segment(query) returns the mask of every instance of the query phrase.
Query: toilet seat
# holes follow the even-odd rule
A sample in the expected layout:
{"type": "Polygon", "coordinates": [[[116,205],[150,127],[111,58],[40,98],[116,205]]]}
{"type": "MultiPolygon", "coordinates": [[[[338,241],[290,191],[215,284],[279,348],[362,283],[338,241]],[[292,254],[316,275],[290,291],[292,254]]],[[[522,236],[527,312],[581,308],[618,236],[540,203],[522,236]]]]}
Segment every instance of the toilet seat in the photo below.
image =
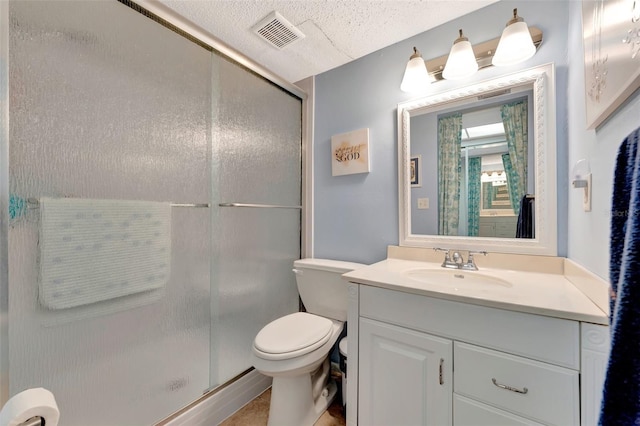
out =
{"type": "Polygon", "coordinates": [[[271,360],[279,360],[292,358],[304,355],[313,351],[325,344],[331,338],[333,321],[313,314],[298,312],[280,318],[268,324],[259,332],[254,341],[254,353],[261,358],[271,360]]]}

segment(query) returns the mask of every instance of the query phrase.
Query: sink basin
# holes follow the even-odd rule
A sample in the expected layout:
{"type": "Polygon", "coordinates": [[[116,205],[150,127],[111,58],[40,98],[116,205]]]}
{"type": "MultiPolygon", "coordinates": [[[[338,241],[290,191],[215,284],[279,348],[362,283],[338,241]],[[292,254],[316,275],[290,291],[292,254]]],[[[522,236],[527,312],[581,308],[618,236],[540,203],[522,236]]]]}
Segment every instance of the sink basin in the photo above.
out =
{"type": "Polygon", "coordinates": [[[505,280],[475,271],[470,271],[447,269],[438,269],[420,268],[404,271],[402,274],[408,278],[432,285],[440,286],[453,287],[456,289],[469,288],[480,289],[503,288],[511,288],[512,284],[505,280]]]}

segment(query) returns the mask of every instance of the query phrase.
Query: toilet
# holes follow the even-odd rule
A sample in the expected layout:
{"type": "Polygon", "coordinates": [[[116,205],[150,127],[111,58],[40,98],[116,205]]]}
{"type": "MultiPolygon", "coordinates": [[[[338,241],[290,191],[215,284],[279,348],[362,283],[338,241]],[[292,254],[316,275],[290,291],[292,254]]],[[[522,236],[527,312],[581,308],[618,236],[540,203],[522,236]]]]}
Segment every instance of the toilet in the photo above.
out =
{"type": "Polygon", "coordinates": [[[307,311],[290,314],[275,320],[263,327],[254,340],[252,355],[252,362],[256,370],[265,375],[273,377],[268,426],[312,426],[331,403],[337,392],[337,386],[330,376],[331,368],[329,354],[341,333],[347,317],[347,283],[341,279],[341,274],[366,266],[365,264],[323,259],[303,259],[294,261],[294,269],[298,290],[307,311]]]}

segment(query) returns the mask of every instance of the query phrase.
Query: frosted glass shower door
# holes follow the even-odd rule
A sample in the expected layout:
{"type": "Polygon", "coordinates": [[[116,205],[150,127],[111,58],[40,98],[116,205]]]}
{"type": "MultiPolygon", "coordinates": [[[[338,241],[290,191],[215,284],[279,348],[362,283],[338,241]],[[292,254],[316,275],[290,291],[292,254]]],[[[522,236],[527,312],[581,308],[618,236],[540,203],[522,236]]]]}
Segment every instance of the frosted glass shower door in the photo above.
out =
{"type": "MultiPolygon", "coordinates": [[[[43,198],[95,200],[114,208],[129,200],[167,204],[209,203],[211,173],[211,52],[117,1],[12,1],[9,5],[10,106],[9,169],[12,218],[8,228],[9,250],[9,379],[11,396],[27,388],[43,386],[54,393],[61,412],[60,425],[144,425],[156,422],[198,398],[209,387],[210,287],[210,213],[208,208],[170,207],[169,265],[158,256],[158,268],[170,269],[170,276],[162,286],[134,293],[116,289],[127,282],[107,283],[103,290],[114,297],[66,308],[47,307],[38,301],[42,285],[39,260],[43,240],[41,211],[43,198]],[[26,199],[42,200],[39,207],[26,199]]],[[[147,214],[143,211],[121,220],[104,220],[101,227],[131,227],[130,231],[104,233],[105,239],[132,238],[137,233],[134,222],[147,214]]],[[[90,248],[81,233],[63,234],[60,245],[74,243],[90,267],[93,258],[84,256],[88,249],[100,250],[100,241],[92,240],[90,248]]],[[[102,218],[96,209],[88,219],[84,210],[69,202],[61,227],[71,229],[81,220],[102,218]]],[[[131,244],[145,245],[149,240],[132,240],[131,244]]],[[[75,258],[59,256],[58,263],[75,258]]],[[[125,267],[140,267],[130,261],[125,267]]],[[[76,289],[80,298],[83,286],[76,289]]]]}
{"type": "Polygon", "coordinates": [[[253,339],[260,329],[269,322],[281,316],[298,310],[298,294],[292,269],[294,260],[300,257],[301,210],[295,207],[301,204],[301,100],[224,58],[213,55],[213,94],[212,271],[212,290],[211,385],[220,384],[251,367],[250,356],[253,339]],[[220,207],[228,203],[255,204],[281,207],[220,207]]]}

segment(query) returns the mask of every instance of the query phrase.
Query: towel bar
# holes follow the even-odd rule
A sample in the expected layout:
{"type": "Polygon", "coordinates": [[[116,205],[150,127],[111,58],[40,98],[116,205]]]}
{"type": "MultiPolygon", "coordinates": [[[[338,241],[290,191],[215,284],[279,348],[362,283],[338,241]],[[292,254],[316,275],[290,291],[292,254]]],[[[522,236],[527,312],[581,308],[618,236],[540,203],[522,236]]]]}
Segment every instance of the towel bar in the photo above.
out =
{"type": "MultiPolygon", "coordinates": [[[[204,208],[208,208],[211,206],[207,203],[173,203],[172,202],[171,207],[185,207],[204,208]]],[[[39,200],[36,198],[28,198],[27,201],[29,210],[30,209],[35,209],[39,208],[39,200]]]]}
{"type": "Polygon", "coordinates": [[[270,208],[291,209],[301,209],[303,206],[293,206],[281,205],[259,204],[237,203],[220,203],[219,206],[222,207],[236,207],[259,208],[270,208]]]}

